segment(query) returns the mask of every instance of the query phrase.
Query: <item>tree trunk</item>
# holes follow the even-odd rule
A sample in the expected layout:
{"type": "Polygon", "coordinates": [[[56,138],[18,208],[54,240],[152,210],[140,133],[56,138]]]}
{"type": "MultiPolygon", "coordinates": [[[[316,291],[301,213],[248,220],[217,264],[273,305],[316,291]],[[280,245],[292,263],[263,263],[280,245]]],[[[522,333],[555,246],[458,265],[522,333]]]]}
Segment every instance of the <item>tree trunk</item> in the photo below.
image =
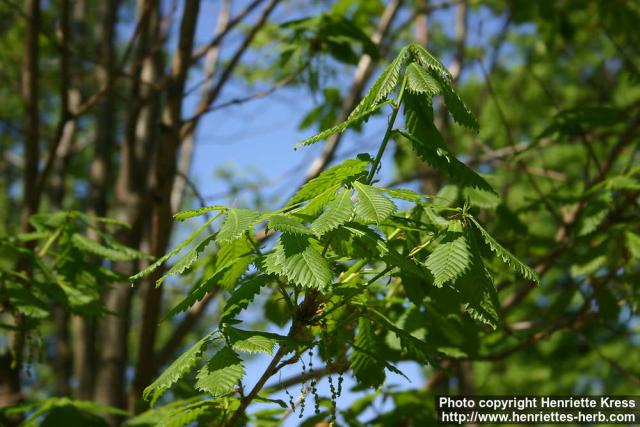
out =
{"type": "MultiPolygon", "coordinates": [[[[190,1],[185,4],[176,54],[173,59],[172,69],[162,119],[160,142],[153,171],[152,194],[152,209],[150,239],[150,249],[153,256],[160,257],[165,252],[171,232],[172,224],[171,196],[176,172],[176,158],[180,140],[180,130],[182,110],[183,93],[190,64],[200,1],[190,1]]],[[[155,281],[163,271],[159,270],[147,280],[144,300],[142,324],[138,349],[138,356],[133,384],[129,400],[129,409],[134,410],[144,388],[149,384],[154,371],[155,344],[162,297],[162,288],[155,286],[155,281]]]]}
{"type": "MultiPolygon", "coordinates": [[[[156,135],[159,99],[146,82],[156,82],[161,69],[159,42],[160,15],[158,2],[140,0],[138,4],[140,35],[133,71],[129,100],[130,104],[125,126],[125,133],[120,155],[120,166],[116,186],[114,215],[117,219],[130,224],[131,228],[120,234],[119,240],[130,246],[143,249],[141,245],[148,213],[148,175],[150,159],[156,135]]],[[[126,390],[125,371],[127,367],[128,343],[128,335],[130,323],[130,311],[133,293],[129,283],[115,284],[105,297],[106,308],[115,313],[102,319],[100,327],[100,357],[95,393],[96,401],[103,404],[124,408],[126,404],[126,390]]],[[[139,269],[138,262],[116,263],[115,268],[120,274],[131,275],[139,269]]],[[[117,418],[110,417],[111,424],[117,424],[117,418]]]]}

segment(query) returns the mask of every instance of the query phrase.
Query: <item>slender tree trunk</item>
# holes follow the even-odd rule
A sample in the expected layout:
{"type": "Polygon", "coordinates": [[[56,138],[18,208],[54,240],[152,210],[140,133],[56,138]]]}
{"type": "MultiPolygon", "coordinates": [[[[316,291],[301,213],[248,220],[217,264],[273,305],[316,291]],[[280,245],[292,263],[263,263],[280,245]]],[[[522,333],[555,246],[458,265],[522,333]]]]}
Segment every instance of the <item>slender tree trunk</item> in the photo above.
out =
{"type": "MultiPolygon", "coordinates": [[[[119,240],[130,246],[140,248],[145,229],[145,225],[148,213],[148,172],[157,123],[159,99],[151,92],[150,85],[142,82],[156,82],[161,68],[159,42],[160,11],[158,2],[139,0],[138,5],[138,15],[140,22],[140,37],[133,69],[131,87],[129,98],[130,106],[126,120],[123,143],[121,147],[120,162],[116,186],[114,213],[116,218],[132,226],[119,236],[119,240]]],[[[109,315],[100,322],[99,354],[100,360],[97,371],[95,394],[96,401],[103,404],[124,408],[126,404],[126,390],[125,371],[127,367],[128,343],[128,335],[130,324],[130,311],[133,293],[132,289],[128,283],[119,283],[105,295],[106,308],[116,314],[109,315]]],[[[114,267],[119,273],[129,275],[138,270],[138,262],[117,263],[114,267]]],[[[119,420],[111,416],[110,421],[115,425],[119,420]]]]}
{"type": "MultiPolygon", "coordinates": [[[[151,255],[159,257],[164,253],[171,233],[172,217],[171,197],[176,173],[176,158],[180,140],[180,130],[182,111],[183,93],[190,64],[193,47],[193,43],[199,10],[200,2],[195,0],[186,3],[181,23],[177,50],[173,59],[172,68],[162,119],[161,135],[154,169],[152,187],[152,208],[150,238],[151,255]]],[[[160,271],[150,277],[146,284],[141,331],[139,341],[136,369],[129,401],[129,409],[135,409],[144,387],[149,384],[154,371],[155,362],[154,357],[155,344],[163,289],[154,285],[160,271]]]]}
{"type": "MultiPolygon", "coordinates": [[[[114,34],[117,21],[118,0],[107,0],[97,3],[97,20],[95,30],[95,38],[97,42],[99,56],[95,71],[97,91],[104,87],[110,87],[96,107],[96,132],[94,154],[90,169],[90,187],[88,212],[92,215],[104,217],[107,213],[107,203],[108,191],[111,180],[112,161],[116,128],[115,117],[116,106],[115,88],[112,86],[115,80],[116,57],[114,46],[114,34]]],[[[80,399],[89,400],[93,398],[95,382],[96,362],[96,319],[79,317],[74,317],[73,322],[74,348],[74,373],[77,381],[76,396],[80,399]]],[[[89,236],[95,239],[96,235],[89,236]]]]}
{"type": "MultiPolygon", "coordinates": [[[[25,0],[27,28],[23,67],[22,72],[22,94],[25,107],[23,195],[23,205],[21,222],[23,230],[29,230],[29,217],[38,210],[38,201],[36,195],[36,186],[38,174],[39,148],[39,116],[38,93],[39,68],[38,63],[39,48],[38,37],[40,26],[40,5],[39,0],[25,0]]],[[[21,360],[24,342],[24,332],[18,331],[10,335],[9,344],[13,351],[0,356],[0,408],[12,405],[22,400],[20,381],[21,360]]],[[[0,415],[0,421],[9,425],[16,420],[7,419],[0,415]]],[[[15,321],[18,327],[22,326],[22,318],[18,316],[15,321]]],[[[20,264],[18,270],[23,270],[26,266],[20,264]]]]}

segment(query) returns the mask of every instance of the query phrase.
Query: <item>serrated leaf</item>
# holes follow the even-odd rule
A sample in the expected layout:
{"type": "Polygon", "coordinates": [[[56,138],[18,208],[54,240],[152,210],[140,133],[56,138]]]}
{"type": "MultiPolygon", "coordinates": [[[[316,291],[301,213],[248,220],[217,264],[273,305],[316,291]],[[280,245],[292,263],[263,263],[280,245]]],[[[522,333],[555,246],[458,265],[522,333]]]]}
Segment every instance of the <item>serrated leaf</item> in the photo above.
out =
{"type": "Polygon", "coordinates": [[[303,287],[322,289],[330,282],[333,276],[328,264],[324,258],[311,244],[308,238],[287,233],[283,233],[278,243],[271,252],[263,258],[261,267],[267,274],[275,274],[303,287]]]}
{"type": "Polygon", "coordinates": [[[184,256],[178,261],[162,276],[156,281],[156,287],[161,285],[169,276],[182,274],[189,268],[193,265],[200,255],[215,237],[214,235],[210,235],[193,248],[184,256]]]}
{"type": "Polygon", "coordinates": [[[361,112],[369,109],[374,105],[385,99],[398,85],[402,69],[407,59],[407,51],[404,47],[396,57],[385,69],[376,80],[366,95],[350,114],[349,117],[358,116],[361,112]]]}
{"type": "Polygon", "coordinates": [[[213,217],[208,220],[186,239],[182,243],[149,266],[138,273],[130,277],[129,280],[133,282],[143,278],[147,276],[157,269],[165,262],[173,256],[178,253],[187,246],[206,228],[221,214],[219,213],[213,217]]]}
{"type": "Polygon", "coordinates": [[[266,332],[241,330],[233,327],[227,327],[225,330],[225,334],[229,340],[230,344],[235,351],[253,354],[260,353],[272,354],[276,342],[286,339],[286,337],[271,333],[266,332]]]}
{"type": "Polygon", "coordinates": [[[217,205],[213,205],[215,206],[211,206],[203,207],[198,209],[181,211],[177,213],[173,216],[176,220],[183,221],[187,219],[203,215],[206,213],[213,211],[220,211],[224,212],[227,208],[223,206],[217,205]]]}
{"type": "Polygon", "coordinates": [[[470,218],[480,235],[482,239],[494,253],[506,263],[520,273],[523,277],[536,283],[536,284],[540,284],[539,277],[536,272],[517,258],[498,243],[472,216],[470,218]]]}
{"type": "Polygon", "coordinates": [[[220,350],[198,371],[195,387],[197,390],[207,392],[214,398],[220,397],[232,392],[246,372],[240,358],[235,352],[228,347],[225,347],[220,350]]]}
{"type": "Polygon", "coordinates": [[[341,123],[337,125],[325,130],[314,136],[297,143],[294,147],[296,149],[305,146],[307,146],[324,139],[336,133],[342,133],[348,128],[367,119],[384,105],[388,104],[388,102],[384,102],[372,106],[356,115],[351,116],[341,123]]]}
{"type": "Polygon", "coordinates": [[[316,237],[320,237],[327,232],[334,229],[350,220],[353,212],[353,204],[351,200],[351,191],[345,189],[337,198],[329,204],[325,210],[311,225],[311,230],[316,237]]]}
{"type": "Polygon", "coordinates": [[[158,418],[158,421],[155,427],[184,427],[192,425],[196,421],[202,422],[205,421],[211,421],[224,413],[215,404],[213,401],[206,401],[195,402],[191,404],[174,409],[158,418]]]}
{"type": "Polygon", "coordinates": [[[459,233],[448,233],[444,240],[429,256],[424,263],[434,276],[434,285],[440,287],[444,284],[454,280],[461,276],[469,267],[471,263],[471,256],[468,245],[464,236],[459,233]]]}
{"type": "Polygon", "coordinates": [[[233,267],[233,262],[230,262],[216,269],[216,271],[208,277],[194,285],[187,296],[180,302],[170,310],[167,313],[164,317],[165,320],[179,313],[187,310],[196,303],[201,300],[218,285],[229,269],[233,267]]]}
{"type": "Polygon", "coordinates": [[[358,217],[366,221],[375,223],[379,225],[382,222],[397,210],[395,204],[374,187],[358,182],[354,182],[353,184],[358,196],[355,208],[358,217]]]}
{"type": "Polygon", "coordinates": [[[451,75],[444,65],[436,58],[423,47],[419,44],[413,43],[408,46],[408,50],[416,61],[425,69],[433,71],[441,75],[448,80],[452,79],[451,75]]]}
{"type": "Polygon", "coordinates": [[[450,81],[443,78],[436,73],[432,73],[432,76],[437,79],[441,86],[445,104],[454,121],[460,125],[468,128],[476,132],[479,132],[479,125],[476,118],[469,108],[459,96],[451,85],[450,81]]]}
{"type": "Polygon", "coordinates": [[[412,63],[407,66],[406,72],[407,80],[407,87],[410,92],[424,94],[431,97],[441,93],[441,88],[439,82],[426,71],[414,63],[412,63]]]}
{"type": "Polygon", "coordinates": [[[246,239],[238,239],[231,242],[223,243],[220,247],[215,259],[215,268],[227,268],[217,283],[226,289],[230,290],[234,288],[239,278],[246,272],[249,265],[253,262],[256,257],[252,244],[246,239]]]}
{"type": "Polygon", "coordinates": [[[229,242],[239,238],[246,232],[250,230],[255,224],[259,217],[258,213],[252,210],[244,209],[230,209],[227,213],[227,217],[220,230],[216,239],[216,242],[220,243],[229,242]]]}
{"type": "Polygon", "coordinates": [[[625,245],[630,254],[632,258],[636,259],[640,259],[640,235],[636,234],[631,231],[625,231],[625,245]]]}
{"type": "Polygon", "coordinates": [[[403,200],[410,201],[415,203],[419,202],[423,199],[428,198],[428,196],[421,194],[409,189],[395,189],[385,188],[380,190],[383,191],[393,198],[403,200]]]}
{"type": "Polygon", "coordinates": [[[235,290],[226,302],[221,319],[222,324],[232,319],[249,305],[254,300],[255,296],[259,294],[261,289],[270,279],[266,276],[262,275],[251,279],[242,284],[239,288],[235,290]]]}
{"type": "Polygon", "coordinates": [[[320,194],[328,191],[334,193],[341,186],[350,183],[368,172],[368,168],[371,161],[371,157],[367,155],[360,155],[354,159],[348,159],[337,165],[327,169],[315,178],[311,179],[301,187],[291,200],[287,204],[288,208],[302,202],[312,199],[320,194]]]}
{"type": "Polygon", "coordinates": [[[479,243],[474,233],[468,228],[465,235],[467,237],[472,253],[472,266],[464,275],[460,280],[456,281],[455,288],[463,305],[463,309],[469,316],[478,321],[488,325],[495,330],[500,323],[500,305],[497,291],[495,287],[492,279],[484,264],[480,255],[479,243]]]}
{"type": "Polygon", "coordinates": [[[410,141],[416,154],[433,167],[449,175],[453,181],[462,185],[474,187],[497,194],[493,188],[478,174],[450,153],[440,133],[434,124],[433,107],[430,101],[424,97],[406,93],[404,100],[404,110],[407,131],[394,131],[410,141]]]}
{"type": "Polygon", "coordinates": [[[409,332],[399,327],[383,314],[376,310],[367,306],[363,307],[375,322],[385,329],[393,332],[399,340],[401,347],[405,349],[412,357],[416,357],[421,363],[433,362],[435,359],[435,352],[429,348],[428,344],[420,339],[414,336],[409,332]]]}
{"type": "Polygon", "coordinates": [[[331,282],[333,275],[327,262],[320,252],[313,248],[308,239],[304,237],[284,233],[280,238],[282,254],[282,274],[289,280],[303,287],[307,288],[322,289],[331,282]]]}
{"type": "Polygon", "coordinates": [[[363,317],[358,320],[358,332],[355,339],[353,352],[351,358],[351,367],[354,374],[359,383],[367,387],[377,388],[385,381],[385,363],[381,356],[379,343],[369,319],[363,317]]]}
{"type": "Polygon", "coordinates": [[[284,215],[273,215],[270,219],[269,224],[269,228],[279,231],[302,235],[307,235],[311,234],[311,230],[304,225],[300,222],[288,216],[284,215]]]}
{"type": "Polygon", "coordinates": [[[167,391],[181,378],[194,367],[201,358],[204,351],[208,345],[212,340],[212,332],[199,341],[187,351],[183,353],[167,368],[163,372],[152,384],[145,388],[143,394],[143,398],[150,401],[150,405],[153,406],[159,398],[167,391]]]}
{"type": "Polygon", "coordinates": [[[126,261],[139,258],[138,254],[107,247],[81,234],[76,233],[72,235],[71,240],[74,246],[80,250],[102,258],[114,261],[126,261]]]}

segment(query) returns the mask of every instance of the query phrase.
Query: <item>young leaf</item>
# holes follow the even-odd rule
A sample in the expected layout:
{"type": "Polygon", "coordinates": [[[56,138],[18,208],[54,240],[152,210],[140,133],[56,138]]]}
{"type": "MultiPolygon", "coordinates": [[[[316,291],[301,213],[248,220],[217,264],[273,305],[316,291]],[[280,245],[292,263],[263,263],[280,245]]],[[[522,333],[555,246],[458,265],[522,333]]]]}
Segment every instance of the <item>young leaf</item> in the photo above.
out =
{"type": "Polygon", "coordinates": [[[189,294],[179,303],[175,306],[165,315],[165,319],[169,318],[179,313],[187,310],[203,298],[208,293],[212,291],[218,285],[229,269],[233,267],[233,262],[230,262],[217,269],[212,275],[193,286],[189,294]]]}
{"type": "Polygon", "coordinates": [[[278,231],[301,235],[307,235],[311,234],[311,230],[305,226],[300,222],[288,216],[284,215],[273,215],[269,221],[269,228],[271,228],[278,231]]]}
{"type": "Polygon", "coordinates": [[[301,187],[291,200],[287,203],[287,207],[291,207],[299,203],[312,199],[324,192],[333,190],[333,194],[341,186],[351,182],[366,174],[372,160],[369,155],[363,154],[354,159],[348,159],[340,164],[332,167],[324,171],[315,178],[311,179],[301,187]]]}
{"type": "Polygon", "coordinates": [[[450,232],[435,250],[429,256],[424,263],[434,276],[434,285],[440,287],[445,283],[456,279],[462,275],[469,267],[471,263],[471,256],[468,245],[463,234],[450,232]]]}
{"type": "Polygon", "coordinates": [[[320,237],[327,232],[334,229],[350,220],[352,215],[353,207],[351,199],[351,191],[345,189],[334,201],[329,204],[325,210],[311,225],[311,230],[316,237],[320,237]]]}
{"type": "Polygon", "coordinates": [[[279,335],[265,332],[255,331],[248,331],[239,329],[232,327],[227,327],[225,330],[225,334],[229,340],[229,342],[235,351],[253,354],[260,353],[272,354],[276,342],[286,338],[279,335]]]}
{"type": "Polygon", "coordinates": [[[353,351],[351,358],[351,367],[355,376],[359,383],[367,387],[377,388],[385,381],[385,364],[382,358],[377,338],[373,330],[370,320],[364,317],[359,319],[358,326],[358,330],[353,351]]]}
{"type": "Polygon", "coordinates": [[[433,71],[442,76],[448,80],[452,79],[451,75],[444,65],[436,58],[432,55],[423,47],[421,45],[416,43],[413,43],[408,46],[408,50],[416,61],[425,69],[433,71]]]}
{"type": "Polygon", "coordinates": [[[219,278],[218,284],[226,289],[230,290],[234,288],[238,280],[246,271],[249,265],[256,257],[252,244],[246,239],[238,239],[231,242],[223,243],[216,255],[215,264],[215,268],[226,268],[225,273],[219,278]]]}
{"type": "Polygon", "coordinates": [[[227,208],[223,206],[216,205],[212,206],[209,206],[197,209],[191,210],[182,211],[173,215],[176,220],[183,221],[190,218],[203,215],[204,214],[213,211],[219,211],[224,212],[227,208]]]}
{"type": "Polygon", "coordinates": [[[349,116],[344,122],[325,130],[314,136],[297,143],[294,147],[295,149],[315,143],[328,137],[336,133],[342,133],[348,128],[364,120],[368,119],[369,116],[388,103],[389,102],[384,102],[372,106],[356,115],[349,116]]]}
{"type": "Polygon", "coordinates": [[[357,215],[362,219],[369,222],[374,222],[379,225],[388,217],[395,212],[397,208],[393,202],[385,196],[381,194],[379,190],[374,187],[358,182],[354,182],[353,184],[358,196],[355,207],[357,215]]]}
{"type": "Polygon", "coordinates": [[[325,287],[331,280],[333,276],[328,264],[324,258],[311,244],[308,238],[287,233],[283,233],[278,243],[271,252],[264,257],[261,267],[262,270],[269,274],[275,274],[303,287],[321,289],[325,287]]]}
{"type": "MultiPolygon", "coordinates": [[[[221,416],[224,412],[213,402],[209,400],[196,402],[174,409],[162,415],[158,418],[157,423],[151,424],[156,427],[183,427],[192,426],[196,421],[201,423],[205,421],[211,421],[221,416]]],[[[145,426],[150,425],[148,422],[145,426]]]]}
{"type": "Polygon", "coordinates": [[[374,105],[385,99],[398,85],[402,69],[407,59],[407,49],[403,48],[392,62],[387,66],[374,83],[366,95],[350,114],[349,118],[359,115],[361,112],[369,109],[374,105]]]}
{"type": "Polygon", "coordinates": [[[216,242],[220,243],[229,242],[239,238],[240,237],[253,226],[259,217],[258,213],[252,210],[244,209],[230,209],[227,214],[227,217],[220,230],[216,239],[216,242]]]}
{"type": "Polygon", "coordinates": [[[434,73],[432,75],[439,81],[444,97],[445,104],[455,122],[476,132],[479,132],[479,125],[475,117],[469,108],[454,90],[449,81],[434,73]]]}
{"type": "Polygon", "coordinates": [[[149,266],[138,273],[130,277],[129,279],[132,283],[147,276],[158,268],[165,262],[173,256],[178,253],[189,244],[206,228],[221,214],[219,213],[213,217],[208,220],[186,239],[182,243],[149,266]]]}
{"type": "Polygon", "coordinates": [[[409,189],[399,189],[381,188],[381,191],[385,192],[391,197],[397,199],[404,200],[416,203],[420,202],[423,199],[428,198],[428,196],[421,194],[409,189]]]}
{"type": "Polygon", "coordinates": [[[254,299],[257,294],[259,294],[261,289],[270,279],[266,276],[262,275],[251,279],[242,284],[230,297],[227,301],[223,311],[221,322],[223,323],[233,319],[233,318],[250,304],[254,299]]]}
{"type": "Polygon", "coordinates": [[[153,406],[159,398],[168,390],[183,376],[194,367],[196,363],[200,360],[205,349],[212,340],[213,332],[204,337],[188,350],[181,355],[167,368],[163,372],[152,384],[145,388],[143,394],[143,398],[150,401],[150,405],[153,406]]]}
{"type": "Polygon", "coordinates": [[[177,262],[161,277],[156,281],[156,286],[160,286],[164,281],[168,277],[172,275],[181,274],[193,265],[200,255],[213,239],[216,236],[210,235],[202,241],[192,249],[183,257],[177,262]]]}
{"type": "Polygon", "coordinates": [[[439,82],[430,75],[427,71],[413,63],[412,63],[407,66],[406,72],[407,78],[407,87],[410,92],[424,94],[431,97],[441,92],[441,88],[439,82]]]}
{"type": "Polygon", "coordinates": [[[235,352],[228,347],[224,347],[216,353],[198,372],[195,387],[197,390],[207,392],[214,398],[220,397],[232,392],[246,372],[240,358],[235,352]]]}
{"type": "Polygon", "coordinates": [[[491,250],[493,252],[507,264],[513,268],[525,278],[539,285],[540,283],[538,274],[532,269],[517,258],[497,242],[473,217],[469,217],[474,224],[482,239],[488,246],[491,250]]]}

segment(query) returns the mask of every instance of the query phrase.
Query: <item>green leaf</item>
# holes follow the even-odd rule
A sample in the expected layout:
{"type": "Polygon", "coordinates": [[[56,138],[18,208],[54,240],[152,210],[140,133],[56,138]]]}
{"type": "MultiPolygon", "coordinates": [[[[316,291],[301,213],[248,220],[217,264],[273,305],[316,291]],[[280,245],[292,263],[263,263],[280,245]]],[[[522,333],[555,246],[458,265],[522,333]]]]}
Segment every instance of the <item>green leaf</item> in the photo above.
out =
{"type": "Polygon", "coordinates": [[[218,282],[219,285],[229,290],[234,288],[239,278],[246,272],[249,265],[256,257],[252,244],[246,239],[238,239],[231,242],[223,243],[220,247],[215,259],[215,268],[226,269],[218,282]]]}
{"type": "Polygon", "coordinates": [[[220,230],[216,239],[217,243],[229,242],[239,238],[246,232],[250,230],[259,218],[259,214],[253,210],[243,209],[230,209],[227,214],[227,217],[220,230]]]}
{"type": "Polygon", "coordinates": [[[407,66],[406,74],[407,78],[407,87],[409,91],[415,94],[424,94],[431,97],[439,94],[442,90],[438,81],[431,76],[427,71],[413,63],[412,63],[407,66]]]}
{"type": "Polygon", "coordinates": [[[640,235],[636,234],[631,231],[627,231],[625,234],[625,245],[630,254],[632,258],[636,259],[640,259],[640,235]]]}
{"type": "Polygon", "coordinates": [[[244,282],[237,290],[236,289],[227,301],[223,311],[221,322],[223,323],[233,319],[238,314],[243,310],[254,300],[255,296],[259,294],[261,289],[269,280],[268,276],[261,275],[244,282]]]}
{"type": "Polygon", "coordinates": [[[220,417],[223,413],[219,407],[214,402],[205,400],[206,401],[195,402],[191,404],[174,409],[160,417],[155,427],[184,427],[193,425],[193,423],[197,421],[201,423],[205,421],[211,421],[220,417]]]}
{"type": "Polygon", "coordinates": [[[355,339],[354,347],[351,359],[351,367],[355,376],[359,383],[367,387],[378,388],[385,381],[385,364],[381,354],[379,343],[369,319],[362,317],[358,323],[358,332],[355,339]]]}
{"type": "Polygon", "coordinates": [[[149,266],[138,273],[134,275],[129,278],[130,281],[134,282],[143,278],[147,276],[157,269],[165,262],[173,256],[178,253],[189,244],[206,228],[221,214],[219,213],[213,217],[208,220],[178,246],[149,266]]]}
{"type": "Polygon", "coordinates": [[[341,133],[350,127],[365,120],[383,106],[388,104],[390,102],[382,102],[384,103],[377,104],[358,114],[347,118],[344,122],[325,130],[314,136],[297,143],[294,147],[295,149],[315,143],[328,137],[336,133],[341,133]]]}
{"type": "Polygon", "coordinates": [[[420,202],[424,199],[428,198],[428,196],[421,194],[409,189],[399,189],[381,188],[380,190],[386,193],[391,197],[397,199],[409,201],[416,203],[420,202]]]}
{"type": "Polygon", "coordinates": [[[423,47],[419,44],[413,43],[408,46],[408,50],[416,61],[425,69],[434,71],[448,80],[452,80],[452,76],[443,64],[423,47]]]}
{"type": "Polygon", "coordinates": [[[353,184],[358,196],[355,208],[358,217],[368,222],[373,222],[379,225],[382,222],[397,210],[395,204],[374,187],[358,182],[354,182],[353,184]]]}
{"type": "Polygon", "coordinates": [[[198,209],[182,211],[173,215],[176,220],[183,221],[190,218],[200,216],[212,211],[219,211],[224,212],[227,208],[223,206],[216,205],[212,206],[203,207],[198,209]]]}
{"type": "Polygon", "coordinates": [[[399,327],[395,324],[387,317],[378,311],[364,304],[363,307],[375,322],[377,322],[380,326],[386,330],[392,331],[400,341],[400,345],[413,357],[416,357],[422,364],[435,360],[435,352],[431,350],[428,344],[420,339],[414,336],[409,332],[399,327]]]}
{"type": "Polygon", "coordinates": [[[181,355],[167,368],[163,372],[152,384],[145,388],[143,394],[143,398],[150,401],[152,407],[160,397],[167,391],[181,378],[194,367],[201,358],[204,351],[212,340],[213,332],[204,337],[188,350],[181,355]]]}
{"type": "Polygon", "coordinates": [[[480,176],[450,153],[440,133],[434,124],[433,107],[430,101],[422,96],[406,93],[404,100],[404,110],[407,132],[399,131],[393,132],[401,135],[410,141],[416,154],[433,167],[449,175],[453,181],[464,186],[469,186],[496,193],[494,189],[480,176]]]}
{"type": "Polygon", "coordinates": [[[286,278],[297,285],[308,288],[322,289],[329,284],[332,279],[333,275],[326,260],[311,244],[308,238],[285,233],[283,233],[278,244],[274,249],[265,259],[265,265],[267,272],[277,274],[286,278]]]}
{"type": "Polygon", "coordinates": [[[113,248],[106,247],[98,242],[88,238],[80,234],[76,233],[72,235],[71,240],[74,246],[80,250],[102,258],[114,261],[126,261],[140,258],[138,254],[113,248]]]}
{"type": "Polygon", "coordinates": [[[432,75],[439,81],[444,97],[445,104],[454,121],[460,125],[469,128],[475,132],[479,132],[479,125],[475,117],[469,108],[454,90],[449,81],[434,73],[432,75]]]}
{"type": "Polygon", "coordinates": [[[225,275],[233,266],[233,262],[230,262],[216,269],[216,271],[208,277],[194,285],[188,295],[179,303],[166,313],[164,319],[169,318],[179,313],[187,310],[197,302],[201,300],[216,287],[218,286],[225,275]]]}
{"type": "Polygon", "coordinates": [[[166,279],[168,277],[172,275],[178,275],[183,273],[193,265],[199,257],[200,255],[215,237],[214,235],[210,235],[193,248],[183,257],[177,262],[162,276],[156,281],[156,286],[160,286],[166,279]]]}
{"type": "Polygon", "coordinates": [[[520,273],[523,277],[536,283],[536,284],[540,284],[539,276],[536,272],[513,255],[503,247],[478,223],[475,218],[471,217],[470,218],[473,224],[474,224],[482,239],[494,253],[506,263],[520,273]]]}
{"type": "Polygon", "coordinates": [[[232,327],[227,327],[225,330],[225,334],[229,340],[230,344],[235,351],[253,354],[260,353],[272,354],[276,342],[286,339],[286,337],[272,333],[256,331],[248,331],[239,329],[232,327]]]}
{"type": "Polygon", "coordinates": [[[220,397],[233,391],[245,374],[245,369],[239,356],[232,350],[228,347],[224,347],[215,354],[198,372],[195,387],[197,390],[207,392],[214,398],[220,397]]]}
{"type": "Polygon", "coordinates": [[[396,57],[385,69],[376,80],[366,95],[350,114],[349,118],[357,116],[363,111],[366,111],[386,98],[398,85],[402,69],[407,59],[407,51],[404,47],[396,57]]]}
{"type": "Polygon", "coordinates": [[[327,232],[334,229],[350,220],[353,212],[353,205],[351,199],[351,191],[345,189],[336,199],[329,204],[325,210],[311,225],[311,230],[316,237],[320,237],[327,232]]]}
{"type": "Polygon", "coordinates": [[[337,189],[344,185],[352,182],[362,176],[366,176],[370,164],[372,160],[370,155],[360,155],[354,159],[348,159],[340,164],[327,169],[315,178],[311,179],[301,187],[291,200],[287,203],[287,207],[291,207],[297,204],[311,199],[325,192],[329,191],[333,195],[337,189]]]}
{"type": "Polygon", "coordinates": [[[294,219],[289,216],[283,215],[273,215],[269,221],[269,228],[279,231],[302,235],[307,235],[311,234],[311,230],[305,226],[300,222],[294,219]]]}
{"type": "Polygon", "coordinates": [[[424,263],[434,276],[434,285],[440,287],[445,283],[455,280],[463,274],[469,267],[471,263],[471,256],[468,245],[464,236],[460,233],[448,232],[444,239],[429,256],[424,263]]]}

